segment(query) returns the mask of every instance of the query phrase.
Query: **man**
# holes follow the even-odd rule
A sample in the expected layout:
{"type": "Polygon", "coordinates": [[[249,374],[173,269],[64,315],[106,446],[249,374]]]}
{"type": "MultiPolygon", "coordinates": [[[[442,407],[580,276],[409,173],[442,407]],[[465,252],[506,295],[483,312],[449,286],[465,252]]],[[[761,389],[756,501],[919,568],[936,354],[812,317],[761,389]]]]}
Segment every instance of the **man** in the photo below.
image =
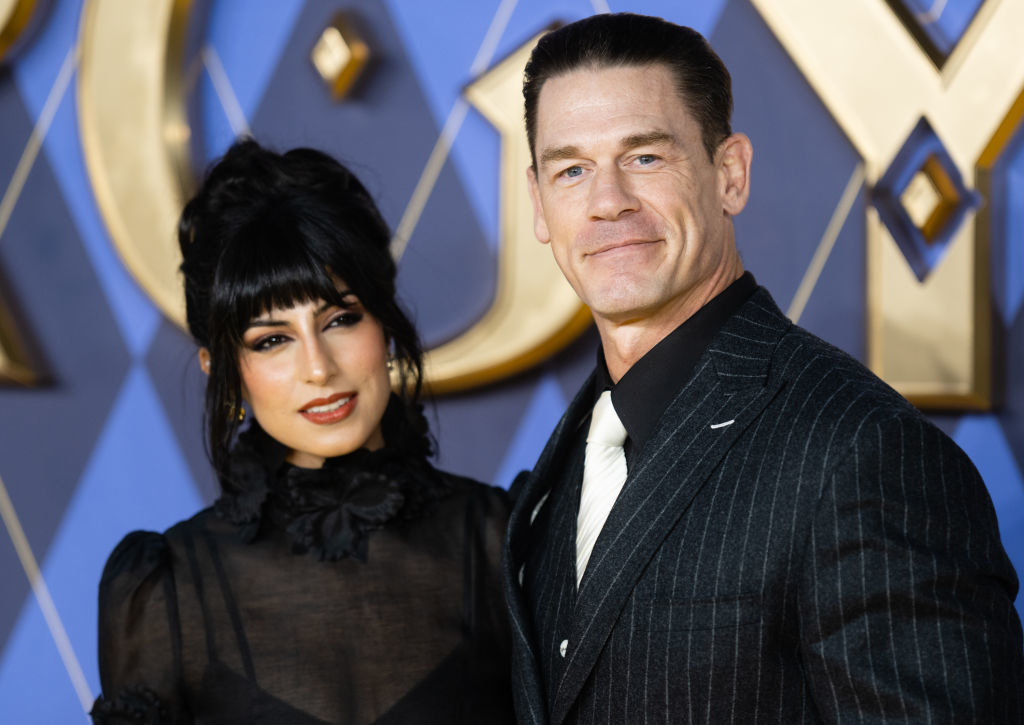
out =
{"type": "Polygon", "coordinates": [[[512,614],[517,715],[522,723],[834,722],[857,721],[1017,723],[1024,715],[1021,626],[1013,608],[1017,578],[1000,544],[995,515],[983,483],[964,453],[902,398],[856,361],[788,321],[740,263],[730,219],[744,208],[750,188],[751,142],[730,129],[731,95],[728,72],[700,34],[658,19],[624,14],[594,16],[545,35],[532,54],[524,82],[527,127],[534,163],[528,174],[535,211],[535,230],[593,316],[602,342],[597,366],[554,431],[533,472],[516,480],[505,562],[506,588],[512,614]]]}

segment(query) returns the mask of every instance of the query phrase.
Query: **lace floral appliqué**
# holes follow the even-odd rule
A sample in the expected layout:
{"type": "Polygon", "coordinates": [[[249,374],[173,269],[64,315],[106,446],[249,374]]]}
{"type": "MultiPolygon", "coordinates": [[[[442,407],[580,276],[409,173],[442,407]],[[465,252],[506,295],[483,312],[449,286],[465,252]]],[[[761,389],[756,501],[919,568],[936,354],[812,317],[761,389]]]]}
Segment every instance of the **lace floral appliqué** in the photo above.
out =
{"type": "Polygon", "coordinates": [[[135,688],[123,690],[111,699],[97,698],[91,713],[95,725],[160,725],[166,722],[167,714],[162,703],[154,693],[145,687],[140,686],[135,688]]]}
{"type": "Polygon", "coordinates": [[[448,493],[448,488],[430,465],[387,448],[374,451],[360,449],[348,455],[328,459],[320,470],[299,468],[284,462],[287,450],[254,425],[242,435],[232,452],[231,479],[234,491],[223,496],[215,503],[218,515],[238,525],[241,538],[247,542],[254,540],[268,519],[288,533],[294,553],[311,552],[323,560],[335,560],[350,556],[364,563],[367,559],[367,534],[395,518],[409,519],[421,516],[429,510],[434,502],[448,493]]]}

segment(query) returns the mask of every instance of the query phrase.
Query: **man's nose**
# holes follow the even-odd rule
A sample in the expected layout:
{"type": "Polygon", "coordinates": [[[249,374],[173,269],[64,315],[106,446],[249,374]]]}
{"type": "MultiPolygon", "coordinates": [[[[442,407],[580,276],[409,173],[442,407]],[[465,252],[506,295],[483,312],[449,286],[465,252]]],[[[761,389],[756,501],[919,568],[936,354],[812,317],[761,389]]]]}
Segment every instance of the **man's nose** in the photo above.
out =
{"type": "Polygon", "coordinates": [[[634,194],[627,176],[620,168],[599,170],[596,172],[590,189],[589,210],[591,217],[595,219],[614,220],[631,211],[636,211],[639,207],[638,199],[634,194]]]}

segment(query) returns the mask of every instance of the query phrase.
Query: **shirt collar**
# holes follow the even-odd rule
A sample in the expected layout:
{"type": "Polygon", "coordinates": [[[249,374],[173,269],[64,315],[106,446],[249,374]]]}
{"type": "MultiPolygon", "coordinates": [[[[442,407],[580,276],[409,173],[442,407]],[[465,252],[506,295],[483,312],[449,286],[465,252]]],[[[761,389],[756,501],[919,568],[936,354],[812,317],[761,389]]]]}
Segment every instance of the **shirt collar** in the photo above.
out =
{"type": "Polygon", "coordinates": [[[634,454],[639,452],[652,434],[663,412],[692,371],[693,367],[724,323],[742,306],[757,289],[757,284],[751,272],[746,272],[659,342],[629,369],[616,385],[612,382],[602,351],[599,347],[594,394],[594,401],[605,389],[611,389],[613,405],[627,432],[630,446],[634,454]]]}

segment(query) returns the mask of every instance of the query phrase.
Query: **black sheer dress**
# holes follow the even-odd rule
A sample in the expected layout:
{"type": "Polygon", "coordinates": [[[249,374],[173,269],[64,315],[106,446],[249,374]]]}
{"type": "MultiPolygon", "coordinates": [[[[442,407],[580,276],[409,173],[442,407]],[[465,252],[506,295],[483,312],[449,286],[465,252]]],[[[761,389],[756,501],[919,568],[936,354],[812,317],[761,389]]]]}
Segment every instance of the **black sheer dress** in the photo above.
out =
{"type": "Polygon", "coordinates": [[[163,533],[133,532],[111,554],[100,584],[99,660],[103,693],[92,710],[95,723],[254,723],[308,725],[328,723],[512,723],[508,636],[500,578],[500,547],[508,509],[504,491],[438,471],[425,462],[386,449],[329,459],[322,470],[297,469],[283,462],[284,450],[254,425],[232,452],[232,473],[242,490],[163,533]]]}

